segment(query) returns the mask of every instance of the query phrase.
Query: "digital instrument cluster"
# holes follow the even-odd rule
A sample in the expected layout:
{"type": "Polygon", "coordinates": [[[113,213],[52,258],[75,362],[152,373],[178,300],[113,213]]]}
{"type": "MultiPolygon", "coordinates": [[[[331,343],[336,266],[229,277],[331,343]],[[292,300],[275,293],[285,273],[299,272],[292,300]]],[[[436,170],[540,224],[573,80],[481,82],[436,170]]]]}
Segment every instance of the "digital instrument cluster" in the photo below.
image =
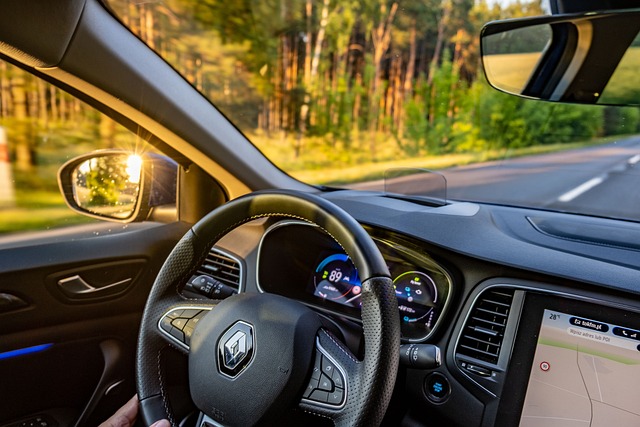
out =
{"type": "MultiPolygon", "coordinates": [[[[265,235],[261,244],[259,258],[258,281],[262,290],[283,295],[332,311],[359,319],[360,313],[362,288],[358,272],[351,260],[336,242],[316,227],[296,222],[285,222],[272,227],[265,235]]],[[[373,236],[390,270],[398,303],[402,336],[405,341],[418,341],[427,338],[436,326],[447,305],[451,290],[451,279],[445,270],[413,243],[379,236],[373,236]]]]}
{"type": "MultiPolygon", "coordinates": [[[[425,337],[434,327],[442,311],[448,288],[439,290],[438,285],[427,269],[417,270],[415,266],[409,263],[391,255],[392,246],[383,251],[393,278],[393,284],[398,302],[399,314],[404,338],[412,339],[425,337]],[[441,297],[440,292],[446,293],[441,297]]],[[[354,308],[359,310],[361,305],[361,285],[357,270],[347,255],[342,252],[323,254],[313,272],[310,283],[310,290],[316,298],[354,308]]]]}

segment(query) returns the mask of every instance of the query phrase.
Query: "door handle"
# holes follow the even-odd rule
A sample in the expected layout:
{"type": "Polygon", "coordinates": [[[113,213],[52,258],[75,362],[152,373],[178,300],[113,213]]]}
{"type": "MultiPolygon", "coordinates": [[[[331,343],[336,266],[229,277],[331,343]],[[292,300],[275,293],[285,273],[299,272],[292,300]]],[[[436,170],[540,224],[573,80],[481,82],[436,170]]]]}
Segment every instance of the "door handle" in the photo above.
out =
{"type": "Polygon", "coordinates": [[[99,297],[112,294],[119,292],[127,286],[134,278],[128,278],[109,284],[98,287],[95,287],[86,282],[80,275],[76,275],[61,279],[57,282],[60,289],[67,297],[77,299],[90,298],[99,297]]]}
{"type": "Polygon", "coordinates": [[[3,313],[19,309],[28,306],[28,303],[21,298],[12,294],[6,293],[0,293],[0,313],[3,313]]]}

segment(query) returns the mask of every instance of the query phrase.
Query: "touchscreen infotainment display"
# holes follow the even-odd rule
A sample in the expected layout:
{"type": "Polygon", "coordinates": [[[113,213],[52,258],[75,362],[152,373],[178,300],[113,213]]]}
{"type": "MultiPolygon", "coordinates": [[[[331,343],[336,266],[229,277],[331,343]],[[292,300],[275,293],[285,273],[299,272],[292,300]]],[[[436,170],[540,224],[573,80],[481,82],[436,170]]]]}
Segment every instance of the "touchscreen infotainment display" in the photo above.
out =
{"type": "Polygon", "coordinates": [[[545,309],[539,332],[519,425],[523,427],[542,427],[546,426],[567,427],[583,426],[587,427],[640,426],[640,331],[593,319],[567,313],[545,309]]]}

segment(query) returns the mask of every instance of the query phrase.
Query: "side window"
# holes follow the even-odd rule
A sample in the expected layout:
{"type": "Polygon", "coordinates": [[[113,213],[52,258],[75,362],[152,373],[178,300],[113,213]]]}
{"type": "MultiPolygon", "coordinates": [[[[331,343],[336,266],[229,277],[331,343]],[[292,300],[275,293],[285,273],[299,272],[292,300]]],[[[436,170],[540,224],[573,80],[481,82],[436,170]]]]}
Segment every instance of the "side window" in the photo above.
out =
{"type": "Polygon", "coordinates": [[[140,139],[133,133],[81,101],[40,79],[10,64],[0,60],[0,235],[40,230],[46,230],[84,223],[100,221],[77,213],[68,208],[58,187],[57,172],[61,165],[73,158],[100,149],[123,149],[138,153],[152,151],[152,147],[140,139]]]}

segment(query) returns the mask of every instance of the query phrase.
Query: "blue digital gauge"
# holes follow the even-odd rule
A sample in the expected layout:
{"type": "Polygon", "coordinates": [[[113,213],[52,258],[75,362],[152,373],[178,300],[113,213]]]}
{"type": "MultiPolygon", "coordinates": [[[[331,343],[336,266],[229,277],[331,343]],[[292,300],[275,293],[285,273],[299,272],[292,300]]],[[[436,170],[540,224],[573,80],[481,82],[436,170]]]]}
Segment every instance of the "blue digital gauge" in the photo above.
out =
{"type": "Polygon", "coordinates": [[[360,307],[361,284],[355,267],[350,259],[347,255],[338,253],[329,256],[323,259],[316,268],[314,275],[314,295],[323,299],[333,301],[345,305],[355,307],[360,307]]]}
{"type": "Polygon", "coordinates": [[[438,291],[433,279],[424,273],[417,271],[409,271],[398,276],[394,281],[394,286],[400,313],[400,317],[403,323],[411,323],[418,322],[425,323],[427,327],[431,327],[431,318],[434,313],[433,309],[438,297],[438,291]]]}

